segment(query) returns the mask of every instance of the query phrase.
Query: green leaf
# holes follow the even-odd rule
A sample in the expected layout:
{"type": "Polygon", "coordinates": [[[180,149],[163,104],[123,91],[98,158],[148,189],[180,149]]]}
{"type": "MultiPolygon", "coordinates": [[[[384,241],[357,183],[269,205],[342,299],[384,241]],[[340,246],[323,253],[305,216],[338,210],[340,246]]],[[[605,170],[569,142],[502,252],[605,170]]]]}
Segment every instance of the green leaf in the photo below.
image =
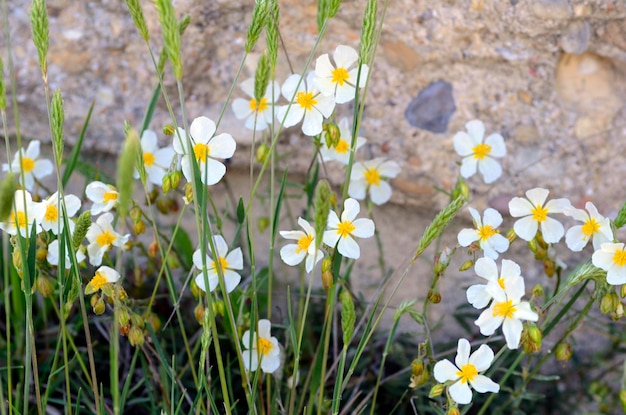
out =
{"type": "Polygon", "coordinates": [[[240,197],[237,208],[237,219],[239,224],[243,224],[243,223],[245,219],[245,207],[242,196],[240,197]]]}
{"type": "Polygon", "coordinates": [[[85,135],[92,113],[94,107],[95,101],[92,101],[91,105],[88,111],[87,116],[84,123],[76,143],[73,148],[69,158],[66,162],[66,166],[63,173],[62,182],[64,189],[67,184],[73,172],[76,167],[79,155],[81,150],[85,135]]]}

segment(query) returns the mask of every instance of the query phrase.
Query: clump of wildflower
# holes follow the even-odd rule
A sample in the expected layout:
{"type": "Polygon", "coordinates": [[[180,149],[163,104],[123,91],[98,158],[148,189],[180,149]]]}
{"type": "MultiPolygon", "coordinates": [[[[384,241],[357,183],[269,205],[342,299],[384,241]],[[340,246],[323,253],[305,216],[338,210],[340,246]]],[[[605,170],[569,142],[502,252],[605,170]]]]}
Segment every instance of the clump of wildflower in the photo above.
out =
{"type": "Polygon", "coordinates": [[[479,120],[471,120],[466,125],[467,132],[463,131],[457,132],[453,138],[456,152],[463,157],[460,171],[461,177],[468,178],[475,174],[477,170],[483,175],[484,181],[488,184],[492,183],[500,177],[502,173],[501,166],[495,158],[502,158],[506,153],[506,149],[503,137],[498,133],[491,134],[483,140],[485,129],[484,124],[479,120]]]}
{"type": "Polygon", "coordinates": [[[244,333],[242,338],[242,342],[246,350],[243,351],[244,367],[249,371],[253,372],[257,370],[259,365],[264,373],[272,374],[281,366],[281,348],[276,337],[271,336],[271,322],[265,318],[258,321],[257,330],[253,333],[249,330],[244,333]]]}
{"type": "Polygon", "coordinates": [[[121,277],[119,273],[114,269],[107,266],[100,266],[91,280],[87,285],[85,289],[85,295],[89,295],[97,292],[101,290],[108,284],[113,284],[117,282],[121,277]]]}
{"type": "Polygon", "coordinates": [[[272,122],[274,114],[274,108],[275,102],[280,98],[280,87],[277,81],[270,82],[266,89],[264,96],[258,102],[255,98],[254,87],[255,89],[255,82],[254,78],[249,78],[240,84],[242,91],[251,98],[247,99],[237,98],[232,102],[232,109],[237,119],[245,121],[244,127],[251,130],[261,131],[265,130],[272,122]]]}
{"type": "Polygon", "coordinates": [[[193,171],[192,156],[196,159],[198,166],[202,183],[206,185],[213,185],[219,182],[226,172],[226,167],[219,159],[227,159],[232,157],[236,148],[236,142],[230,134],[224,133],[215,136],[216,128],[215,123],[209,118],[203,116],[193,119],[190,128],[190,134],[191,148],[188,147],[189,143],[185,131],[179,128],[173,138],[173,146],[176,153],[182,155],[182,160],[181,162],[183,174],[188,182],[192,182],[193,171]]]}
{"type": "Polygon", "coordinates": [[[328,54],[324,54],[317,58],[315,69],[315,77],[314,82],[320,90],[325,96],[333,96],[336,103],[340,104],[349,102],[354,99],[357,85],[357,76],[359,79],[358,84],[358,88],[364,88],[368,76],[369,68],[366,64],[361,65],[361,71],[359,76],[359,68],[357,64],[359,59],[358,53],[353,48],[343,45],[339,45],[333,54],[334,66],[331,62],[328,54]]]}
{"type": "MultiPolygon", "coordinates": [[[[11,169],[17,176],[20,184],[27,190],[32,191],[36,180],[39,180],[53,173],[54,168],[52,162],[47,159],[40,158],[40,140],[32,140],[29,144],[26,150],[21,149],[16,152],[11,163],[11,169]]],[[[2,169],[4,172],[9,171],[9,164],[4,163],[2,169]]]]}
{"type": "Polygon", "coordinates": [[[278,108],[277,114],[278,120],[284,124],[282,125],[286,128],[296,125],[303,120],[302,130],[305,135],[312,136],[319,135],[322,131],[322,126],[324,118],[329,118],[335,108],[335,102],[333,97],[322,95],[313,80],[316,73],[312,72],[306,78],[301,80],[301,76],[297,74],[290,75],[282,86],[282,94],[291,104],[285,105],[278,108]]]}
{"type": "MultiPolygon", "coordinates": [[[[58,266],[60,261],[59,260],[61,255],[60,250],[61,246],[60,245],[59,240],[54,240],[48,245],[46,258],[47,262],[51,265],[58,266]]],[[[70,251],[73,247],[66,245],[64,255],[64,265],[66,269],[71,268],[70,251]]],[[[82,249],[78,249],[76,252],[76,257],[78,264],[84,261],[86,257],[82,249]]]]}
{"type": "Polygon", "coordinates": [[[316,264],[324,257],[323,253],[320,249],[316,249],[316,235],[315,230],[304,218],[298,218],[298,223],[304,231],[297,230],[295,231],[280,231],[280,234],[283,238],[298,241],[294,244],[289,244],[284,246],[280,251],[281,258],[287,265],[294,266],[305,260],[305,268],[307,273],[311,272],[316,264]]]}
{"type": "Polygon", "coordinates": [[[514,197],[509,203],[509,209],[512,217],[521,217],[514,224],[515,233],[521,238],[527,241],[531,241],[535,236],[540,227],[543,238],[546,243],[556,243],[564,236],[564,227],[560,222],[548,216],[550,214],[561,213],[571,205],[570,201],[564,198],[551,200],[546,202],[549,192],[547,189],[539,188],[534,188],[526,192],[526,198],[514,197]]]}
{"type": "Polygon", "coordinates": [[[603,243],[613,241],[614,237],[611,227],[609,219],[601,216],[593,203],[588,201],[585,205],[586,211],[581,209],[577,209],[572,206],[566,207],[563,211],[564,214],[584,223],[583,224],[574,226],[568,230],[565,236],[567,245],[573,252],[581,251],[591,239],[595,251],[600,249],[603,243]]]}
{"type": "Polygon", "coordinates": [[[607,271],[607,282],[612,285],[617,285],[626,284],[626,249],[624,243],[616,243],[608,242],[602,244],[600,249],[595,251],[592,256],[592,261],[593,265],[606,271],[607,271]]]}
{"type": "Polygon", "coordinates": [[[492,208],[486,208],[482,220],[477,210],[468,207],[474,223],[475,229],[464,229],[460,231],[457,238],[460,245],[466,247],[477,241],[481,249],[484,251],[484,255],[493,259],[497,259],[499,254],[508,250],[509,246],[509,242],[507,238],[500,234],[497,228],[501,225],[503,219],[499,212],[492,208]]]}
{"type": "Polygon", "coordinates": [[[480,393],[484,393],[489,392],[498,393],[500,389],[499,385],[487,377],[481,374],[489,368],[494,359],[494,354],[490,347],[483,343],[475,352],[470,355],[471,348],[468,340],[461,338],[458,342],[457,353],[454,364],[447,359],[437,362],[434,367],[434,377],[439,382],[448,384],[450,397],[459,404],[469,404],[472,399],[472,393],[471,388],[480,393]]]}
{"type": "Polygon", "coordinates": [[[521,278],[521,269],[518,264],[511,260],[503,259],[500,273],[498,273],[498,268],[496,262],[492,259],[488,257],[478,258],[475,264],[475,271],[478,276],[486,280],[488,284],[479,284],[470,286],[466,293],[468,302],[477,309],[481,309],[487,306],[493,297],[487,289],[488,286],[495,285],[503,290],[511,282],[513,277],[517,278],[521,278]]]}
{"type": "MultiPolygon", "coordinates": [[[[164,177],[168,171],[174,157],[175,153],[172,147],[168,146],[159,149],[157,137],[155,132],[151,130],[144,130],[141,137],[141,142],[143,166],[146,173],[146,180],[150,189],[153,185],[162,186],[164,177]]],[[[135,170],[134,177],[139,178],[139,171],[135,170]]]]}
{"type": "Polygon", "coordinates": [[[117,190],[114,186],[98,181],[93,181],[86,186],[85,193],[88,199],[93,202],[91,209],[92,215],[97,215],[104,212],[107,212],[117,205],[119,194],[117,190]]]}
{"type": "MultiPolygon", "coordinates": [[[[210,255],[210,246],[205,260],[206,266],[206,271],[196,276],[195,282],[202,291],[206,291],[205,279],[207,279],[209,284],[209,291],[213,291],[218,286],[219,282],[218,266],[221,268],[227,293],[232,292],[237,286],[241,280],[241,275],[235,271],[243,270],[243,255],[240,247],[229,252],[228,246],[221,235],[215,235],[213,238],[215,249],[218,256],[218,260],[213,260],[210,255]],[[219,265],[215,264],[219,261],[219,265]]],[[[201,250],[197,249],[193,254],[193,262],[196,267],[201,270],[205,269],[203,263],[201,250]]]]}
{"type": "MultiPolygon", "coordinates": [[[[320,155],[323,162],[337,161],[346,166],[349,162],[351,141],[352,139],[352,133],[349,127],[349,122],[347,118],[343,118],[338,122],[339,136],[336,142],[330,142],[327,137],[325,146],[324,143],[320,148],[320,155]]],[[[367,140],[362,137],[357,137],[355,151],[357,150],[365,144],[367,140]]]]}
{"type": "Polygon", "coordinates": [[[112,227],[113,217],[112,213],[105,213],[98,218],[95,223],[92,224],[87,232],[86,237],[90,243],[87,248],[90,263],[95,266],[101,265],[103,255],[113,246],[122,247],[126,244],[130,237],[130,234],[122,235],[116,232],[112,227]]]}
{"type": "Polygon", "coordinates": [[[25,237],[30,235],[32,227],[35,226],[35,233],[42,232],[41,221],[43,213],[43,205],[38,202],[34,202],[30,193],[24,190],[17,190],[14,194],[14,199],[15,205],[11,210],[9,216],[5,222],[0,222],[0,229],[11,235],[15,235],[19,234],[25,237]]]}
{"type": "MultiPolygon", "coordinates": [[[[64,226],[64,221],[62,217],[62,208],[58,205],[59,199],[58,191],[56,192],[42,202],[42,215],[41,222],[42,228],[46,231],[52,231],[53,234],[58,235],[63,232],[64,226]]],[[[76,196],[71,194],[62,196],[63,201],[67,214],[68,219],[73,217],[77,213],[81,206],[81,200],[76,196]]],[[[73,233],[74,229],[74,222],[69,220],[70,233],[73,233]]]]}
{"type": "Polygon", "coordinates": [[[386,203],[391,197],[392,190],[387,179],[395,178],[400,172],[400,167],[397,162],[380,158],[357,163],[352,168],[351,178],[348,193],[353,199],[363,200],[367,193],[374,204],[379,205],[386,203]]]}
{"type": "Polygon", "coordinates": [[[365,218],[355,219],[360,211],[360,205],[355,199],[349,198],[344,201],[344,208],[340,219],[334,211],[330,211],[327,224],[328,228],[324,233],[323,238],[323,242],[332,248],[336,247],[340,254],[347,258],[358,259],[360,256],[360,249],[354,237],[363,238],[368,238],[374,235],[375,229],[374,223],[371,219],[365,218]]]}

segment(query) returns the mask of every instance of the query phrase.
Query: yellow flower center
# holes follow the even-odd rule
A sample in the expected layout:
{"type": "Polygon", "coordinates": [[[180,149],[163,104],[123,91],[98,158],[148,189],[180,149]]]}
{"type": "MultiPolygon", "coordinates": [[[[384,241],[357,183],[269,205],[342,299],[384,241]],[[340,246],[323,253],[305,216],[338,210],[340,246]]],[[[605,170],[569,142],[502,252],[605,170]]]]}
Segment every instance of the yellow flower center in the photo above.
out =
{"type": "Polygon", "coordinates": [[[253,98],[249,101],[249,105],[250,109],[254,112],[261,112],[266,111],[268,107],[267,98],[263,97],[260,101],[258,101],[254,98],[253,98]]]}
{"type": "Polygon", "coordinates": [[[491,237],[498,233],[499,232],[490,225],[485,225],[478,228],[478,233],[481,241],[485,241],[491,237]]]}
{"type": "Polygon", "coordinates": [[[485,143],[482,143],[477,145],[473,148],[474,159],[482,160],[491,153],[492,147],[489,145],[485,143]]]}
{"type": "Polygon", "coordinates": [[[299,253],[303,251],[307,251],[309,247],[313,240],[313,236],[309,235],[308,235],[299,239],[297,243],[296,253],[299,253]]]}
{"type": "Polygon", "coordinates": [[[111,232],[107,231],[105,231],[97,236],[96,239],[96,243],[100,246],[102,247],[112,245],[112,244],[116,239],[116,238],[111,232]]]}
{"type": "Polygon", "coordinates": [[[207,144],[199,143],[194,145],[193,150],[195,157],[198,162],[202,161],[206,161],[208,156],[210,153],[210,149],[207,144]]]}
{"type": "Polygon", "coordinates": [[[351,221],[343,221],[338,224],[337,234],[344,238],[348,237],[353,231],[354,231],[355,227],[351,221]]]}
{"type": "Polygon", "coordinates": [[[373,185],[378,186],[380,185],[381,177],[379,172],[374,168],[369,168],[371,169],[366,170],[364,174],[365,178],[369,185],[373,185]]]}
{"type": "Polygon", "coordinates": [[[460,370],[456,373],[460,378],[461,383],[464,384],[468,382],[473,380],[478,374],[478,372],[475,366],[476,365],[474,365],[470,363],[466,363],[468,364],[463,365],[460,370]]]}
{"type": "MultiPolygon", "coordinates": [[[[220,257],[219,259],[220,267],[223,274],[224,270],[228,268],[229,264],[225,257],[220,257]]],[[[215,272],[219,272],[217,269],[216,262],[214,261],[212,261],[212,268],[213,268],[217,271],[215,272]]]]}
{"type": "Polygon", "coordinates": [[[94,292],[99,291],[102,287],[108,283],[107,279],[99,272],[96,272],[95,276],[94,276],[88,284],[88,288],[91,288],[91,290],[88,289],[88,292],[94,292]]]}
{"type": "Polygon", "coordinates": [[[57,207],[51,204],[46,207],[46,209],[44,217],[47,222],[56,222],[58,218],[58,211],[57,207]]]}
{"type": "Polygon", "coordinates": [[[546,220],[547,219],[548,209],[541,206],[542,205],[538,205],[533,209],[531,210],[533,219],[540,223],[546,220]]]}
{"type": "Polygon", "coordinates": [[[504,290],[505,289],[505,285],[504,278],[498,278],[497,282],[500,287],[504,290]]]}
{"type": "Polygon", "coordinates": [[[106,203],[110,202],[108,201],[113,201],[117,200],[118,196],[118,193],[115,191],[108,191],[104,193],[103,197],[103,201],[106,203]]]}
{"type": "Polygon", "coordinates": [[[27,224],[26,220],[26,216],[24,212],[20,211],[14,213],[14,222],[18,228],[25,228],[27,224]]]}
{"type": "Polygon", "coordinates": [[[343,86],[345,82],[349,79],[349,75],[348,70],[342,67],[340,67],[335,69],[332,72],[332,82],[335,83],[339,84],[339,86],[343,86]]]}
{"type": "Polygon", "coordinates": [[[144,152],[143,155],[143,161],[145,166],[150,167],[155,161],[155,157],[153,153],[149,152],[144,152]]]}
{"type": "Polygon", "coordinates": [[[614,255],[613,257],[613,261],[616,265],[621,267],[626,266],[626,250],[616,250],[614,255]]]}
{"type": "Polygon", "coordinates": [[[22,169],[25,173],[29,173],[30,172],[34,169],[35,165],[35,161],[33,159],[26,157],[22,157],[22,169]]]}
{"type": "Polygon", "coordinates": [[[264,356],[268,355],[271,351],[273,348],[273,346],[270,340],[260,337],[258,338],[257,347],[258,353],[264,356]]]}
{"type": "Polygon", "coordinates": [[[345,154],[349,151],[350,147],[349,143],[346,141],[342,139],[340,139],[335,148],[336,152],[340,154],[345,154]]]}
{"type": "Polygon", "coordinates": [[[495,304],[493,310],[493,317],[503,317],[506,319],[511,319],[517,308],[512,304],[512,300],[506,300],[508,301],[500,302],[495,304]]]}
{"type": "Polygon", "coordinates": [[[582,232],[585,237],[588,238],[592,236],[600,230],[600,225],[594,218],[590,218],[583,224],[582,228],[582,232]]]}
{"type": "Polygon", "coordinates": [[[303,108],[308,111],[311,111],[313,107],[317,104],[317,102],[314,97],[312,92],[298,92],[296,96],[296,102],[303,108]]]}

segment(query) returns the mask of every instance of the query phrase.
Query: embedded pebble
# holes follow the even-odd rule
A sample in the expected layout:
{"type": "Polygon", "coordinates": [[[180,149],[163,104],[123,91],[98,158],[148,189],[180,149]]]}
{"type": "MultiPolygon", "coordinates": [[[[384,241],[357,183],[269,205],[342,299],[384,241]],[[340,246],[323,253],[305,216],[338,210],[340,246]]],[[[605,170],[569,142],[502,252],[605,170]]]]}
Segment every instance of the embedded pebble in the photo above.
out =
{"type": "Polygon", "coordinates": [[[452,93],[452,85],[444,81],[436,81],[420,91],[416,97],[410,102],[405,112],[405,116],[410,125],[426,130],[437,133],[443,133],[447,131],[448,122],[455,111],[456,107],[452,93]]]}
{"type": "Polygon", "coordinates": [[[568,0],[534,0],[531,6],[531,10],[537,17],[545,19],[566,19],[570,18],[573,12],[568,0]]]}
{"type": "Polygon", "coordinates": [[[560,45],[563,51],[572,54],[578,55],[583,53],[587,50],[591,36],[591,25],[586,21],[580,20],[582,21],[574,21],[569,24],[562,35],[560,41],[560,45]]]}

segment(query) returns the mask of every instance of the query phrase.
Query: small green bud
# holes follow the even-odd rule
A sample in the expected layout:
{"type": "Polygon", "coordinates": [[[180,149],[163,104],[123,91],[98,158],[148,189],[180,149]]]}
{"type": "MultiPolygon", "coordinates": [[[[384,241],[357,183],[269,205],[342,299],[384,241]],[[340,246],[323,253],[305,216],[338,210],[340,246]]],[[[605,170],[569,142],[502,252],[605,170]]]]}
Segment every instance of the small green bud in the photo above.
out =
{"type": "Polygon", "coordinates": [[[515,232],[513,228],[512,228],[508,230],[506,234],[506,237],[510,244],[514,242],[517,238],[517,234],[515,232]]]}
{"type": "Polygon", "coordinates": [[[617,309],[620,303],[620,299],[614,291],[611,291],[603,296],[601,300],[600,307],[601,313],[605,314],[614,313],[617,309]]]}
{"type": "Polygon", "coordinates": [[[445,385],[443,384],[436,384],[430,389],[428,397],[431,399],[433,399],[439,396],[443,393],[445,385]]]}
{"type": "Polygon", "coordinates": [[[264,143],[262,143],[257,147],[256,156],[256,161],[259,163],[263,164],[267,161],[270,154],[270,149],[268,145],[264,143]]]}
{"type": "Polygon", "coordinates": [[[131,208],[130,212],[130,216],[131,220],[135,223],[140,221],[142,217],[142,211],[140,207],[136,205],[135,205],[131,208]]]}
{"type": "Polygon", "coordinates": [[[180,184],[182,175],[183,174],[179,171],[177,170],[172,172],[169,176],[170,176],[170,180],[171,190],[174,190],[178,188],[180,184]]]}
{"type": "Polygon", "coordinates": [[[46,276],[41,276],[36,279],[35,285],[36,284],[37,291],[39,291],[44,298],[48,298],[53,294],[55,289],[55,285],[54,281],[50,278],[46,276]]]}
{"type": "Polygon", "coordinates": [[[411,375],[409,387],[410,388],[414,389],[426,383],[430,378],[430,374],[428,370],[425,366],[422,358],[417,358],[412,361],[411,366],[411,375]]]}
{"type": "Polygon", "coordinates": [[[223,316],[225,311],[225,306],[223,301],[221,300],[216,300],[211,303],[214,316],[218,315],[223,316]]]}
{"type": "Polygon", "coordinates": [[[144,333],[143,329],[139,327],[135,326],[132,326],[128,334],[128,338],[131,345],[132,346],[141,346],[143,345],[145,340],[144,333]]]}
{"type": "Polygon", "coordinates": [[[156,333],[157,332],[161,329],[162,323],[160,319],[156,313],[155,313],[150,312],[147,318],[147,323],[151,326],[153,331],[156,333]]]}
{"type": "Polygon", "coordinates": [[[529,354],[538,352],[541,350],[542,340],[542,331],[534,324],[532,323],[524,327],[521,338],[521,343],[523,348],[525,352],[529,354]]]}
{"type": "Polygon", "coordinates": [[[450,407],[448,411],[447,410],[446,415],[461,415],[461,413],[458,407],[456,405],[451,407],[450,407]]]}
{"type": "Polygon", "coordinates": [[[550,278],[554,276],[556,271],[556,265],[555,261],[547,257],[544,261],[544,271],[546,275],[550,278]]]}
{"type": "Polygon", "coordinates": [[[536,284],[533,288],[532,292],[532,296],[535,297],[543,297],[544,295],[544,290],[541,284],[536,284]]]}
{"type": "Polygon", "coordinates": [[[341,138],[341,133],[339,128],[337,124],[333,123],[325,124],[323,127],[325,143],[328,148],[335,148],[338,144],[341,138]]]}
{"type": "Polygon", "coordinates": [[[143,317],[140,314],[132,313],[130,317],[131,319],[131,323],[134,327],[135,326],[139,327],[143,329],[145,326],[145,321],[143,317]]]}
{"type": "Polygon", "coordinates": [[[169,174],[165,174],[162,178],[162,183],[161,183],[164,195],[165,194],[167,194],[171,189],[171,178],[169,174]]]}
{"type": "Polygon", "coordinates": [[[451,197],[452,201],[457,199],[462,196],[464,201],[469,201],[471,197],[471,192],[468,185],[463,179],[459,177],[455,187],[452,192],[451,197]]]}
{"type": "Polygon", "coordinates": [[[441,302],[442,297],[439,291],[435,289],[430,289],[432,290],[429,290],[427,297],[430,302],[434,304],[437,304],[441,302]]]}
{"type": "Polygon", "coordinates": [[[322,260],[322,275],[321,275],[323,290],[327,291],[334,287],[334,278],[332,272],[332,259],[327,257],[322,260]]]}
{"type": "Polygon", "coordinates": [[[203,325],[203,322],[205,311],[204,307],[200,304],[198,304],[194,309],[194,315],[199,324],[199,325],[203,325]]]}
{"type": "Polygon", "coordinates": [[[538,245],[536,240],[534,239],[533,239],[527,243],[529,249],[532,253],[536,254],[538,250],[538,245]]]}
{"type": "Polygon", "coordinates": [[[555,354],[556,359],[564,362],[570,360],[573,354],[573,350],[572,345],[566,342],[565,342],[558,344],[555,354]]]}
{"type": "Polygon", "coordinates": [[[263,233],[267,228],[270,224],[270,219],[267,217],[262,217],[257,220],[257,227],[260,233],[263,233]]]}
{"type": "Polygon", "coordinates": [[[120,326],[124,326],[130,323],[131,319],[129,311],[126,307],[121,307],[118,312],[117,315],[117,319],[118,323],[120,326]]]}
{"type": "Polygon", "coordinates": [[[39,262],[44,262],[47,260],[47,256],[48,252],[47,247],[41,247],[36,250],[36,261],[39,262]]]}
{"type": "Polygon", "coordinates": [[[474,265],[474,261],[472,260],[468,260],[464,262],[459,269],[460,272],[465,271],[471,269],[474,265]]]}
{"type": "Polygon", "coordinates": [[[622,298],[626,297],[626,284],[622,284],[620,287],[620,297],[622,298]]]}
{"type": "Polygon", "coordinates": [[[187,200],[188,203],[192,203],[194,199],[193,184],[191,183],[187,183],[185,186],[184,191],[185,189],[185,196],[187,200]]]}
{"type": "Polygon", "coordinates": [[[168,124],[163,127],[163,134],[167,136],[173,136],[176,131],[175,127],[173,125],[169,124],[168,124]]]}
{"type": "Polygon", "coordinates": [[[92,306],[92,307],[94,314],[98,315],[102,315],[106,309],[106,305],[104,301],[101,297],[98,297],[92,306]]]}

